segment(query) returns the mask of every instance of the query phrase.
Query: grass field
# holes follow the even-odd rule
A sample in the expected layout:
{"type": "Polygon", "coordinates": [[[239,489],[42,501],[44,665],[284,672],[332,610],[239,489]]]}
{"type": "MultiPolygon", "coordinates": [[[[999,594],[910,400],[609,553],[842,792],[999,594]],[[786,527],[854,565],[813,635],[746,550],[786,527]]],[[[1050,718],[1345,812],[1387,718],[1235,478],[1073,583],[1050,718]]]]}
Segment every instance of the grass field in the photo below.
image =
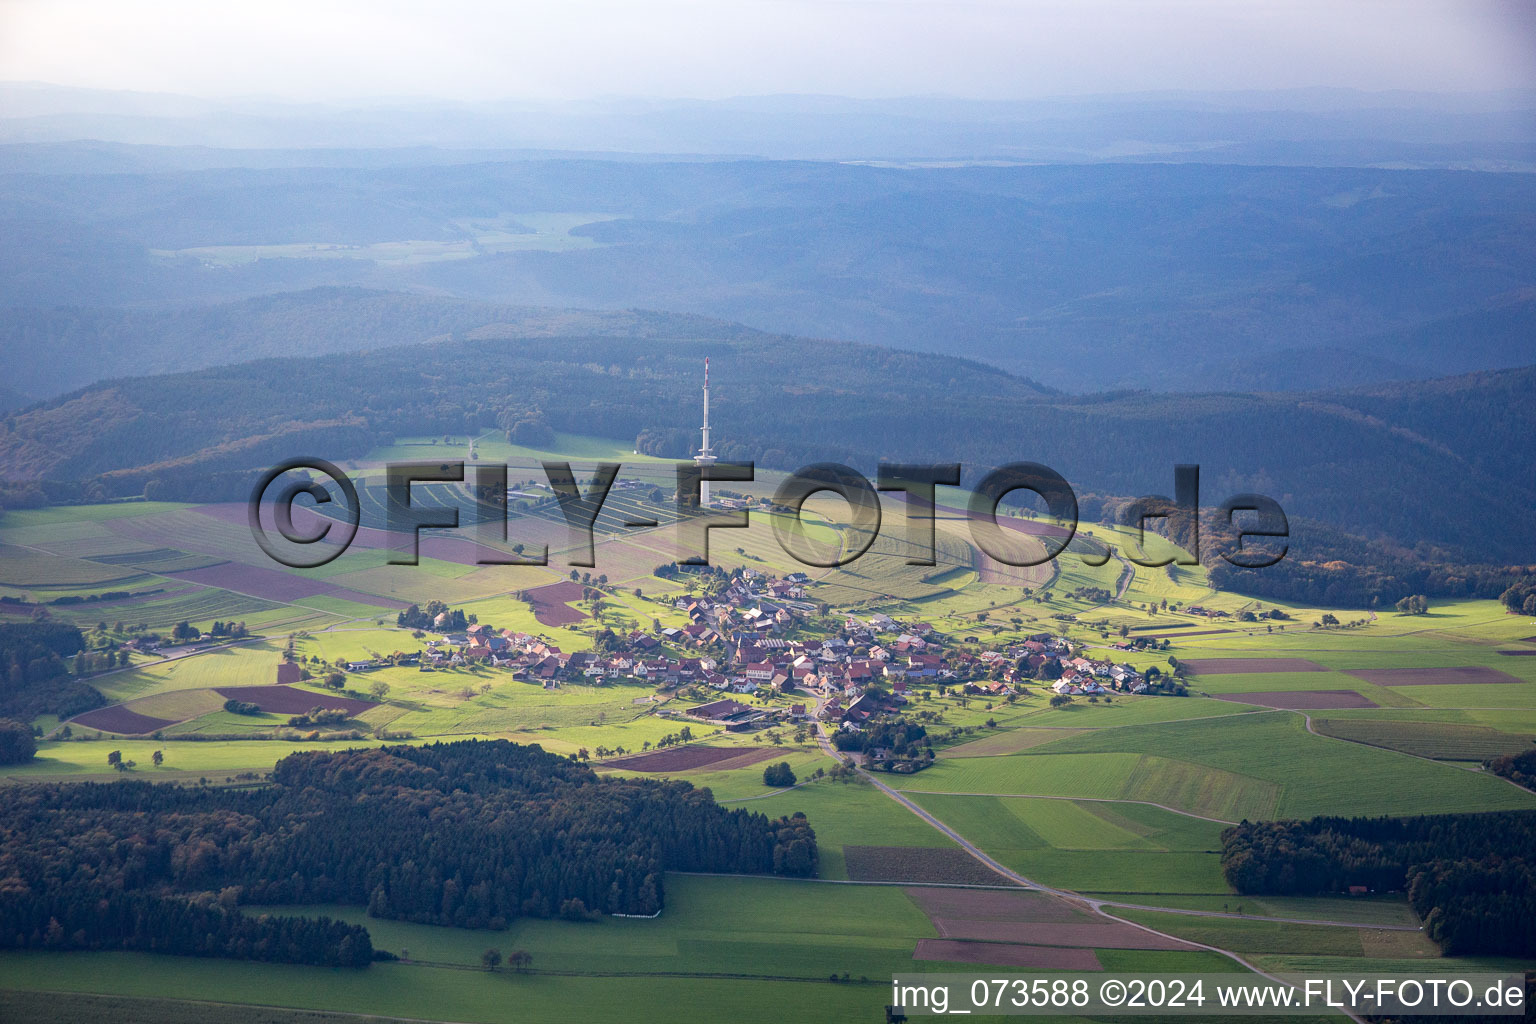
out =
{"type": "Polygon", "coordinates": [[[1219,871],[1220,825],[1141,804],[975,796],[912,795],[919,804],[1009,867],[1036,881],[1063,888],[1124,893],[1224,893],[1229,891],[1219,871]]]}
{"type": "Polygon", "coordinates": [[[1157,724],[1134,729],[1103,730],[1058,741],[1021,758],[1052,757],[1058,752],[1081,756],[1091,751],[1122,758],[1129,752],[1177,751],[1181,760],[1280,788],[1272,815],[1306,817],[1318,814],[1383,814],[1448,813],[1472,807],[1489,810],[1536,807],[1536,796],[1491,778],[1397,753],[1309,734],[1300,714],[1272,712],[1192,722],[1157,724]]]}
{"type": "Polygon", "coordinates": [[[1387,931],[1369,928],[1339,927],[1225,918],[1202,918],[1116,908],[1114,915],[1151,926],[1165,932],[1196,941],[1242,952],[1319,955],[1358,957],[1387,954],[1402,959],[1430,960],[1439,956],[1438,947],[1420,932],[1387,931]]]}
{"type": "Polygon", "coordinates": [[[1352,719],[1314,718],[1314,728],[1323,735],[1399,751],[1422,757],[1447,760],[1480,761],[1506,754],[1517,753],[1536,745],[1531,736],[1498,731],[1485,726],[1454,723],[1352,719]]]}

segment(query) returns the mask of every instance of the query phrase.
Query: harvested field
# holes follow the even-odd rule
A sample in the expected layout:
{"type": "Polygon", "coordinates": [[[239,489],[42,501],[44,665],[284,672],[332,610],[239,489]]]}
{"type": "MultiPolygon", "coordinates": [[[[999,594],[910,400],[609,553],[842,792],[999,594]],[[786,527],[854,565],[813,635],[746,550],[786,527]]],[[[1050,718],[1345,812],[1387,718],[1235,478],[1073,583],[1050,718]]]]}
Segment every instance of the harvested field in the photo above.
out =
{"type": "Polygon", "coordinates": [[[532,603],[535,617],[542,624],[552,626],[567,626],[586,619],[588,613],[572,607],[567,603],[582,598],[582,588],[580,584],[568,580],[527,590],[526,594],[532,603]]]}
{"type": "Polygon", "coordinates": [[[1415,668],[1350,670],[1347,674],[1374,684],[1388,687],[1399,686],[1477,684],[1516,684],[1524,681],[1499,670],[1483,666],[1463,666],[1447,668],[1415,668]]]}
{"type": "Polygon", "coordinates": [[[1093,948],[1144,949],[1191,949],[1190,945],[1179,940],[1151,934],[1129,924],[1084,911],[1063,900],[1040,892],[1009,892],[908,889],[907,894],[926,914],[943,939],[1093,948]]]}
{"type": "Polygon", "coordinates": [[[87,712],[71,720],[73,726],[128,735],[144,735],[175,725],[176,721],[153,717],[135,712],[123,704],[87,712]]]}
{"type": "Polygon", "coordinates": [[[275,684],[263,686],[220,687],[215,690],[221,697],[257,704],[263,712],[294,715],[307,712],[316,707],[344,710],[352,716],[378,706],[371,702],[329,694],[318,693],[292,686],[275,684]]]}
{"type": "Polygon", "coordinates": [[[1313,690],[1302,691],[1253,692],[1215,695],[1216,699],[1280,709],[1304,710],[1308,709],[1375,708],[1379,705],[1353,690],[1313,690]]]}
{"type": "Polygon", "coordinates": [[[1329,671],[1324,667],[1307,659],[1295,658],[1210,658],[1206,659],[1187,659],[1180,661],[1192,673],[1200,675],[1311,672],[1329,671]]]}
{"type": "Polygon", "coordinates": [[[857,881],[919,882],[982,885],[1010,885],[1010,881],[987,868],[963,850],[955,848],[862,846],[843,847],[848,878],[857,881]]]}
{"type": "Polygon", "coordinates": [[[626,770],[653,773],[686,771],[707,767],[717,769],[745,767],[772,757],[778,752],[772,747],[717,747],[698,745],[685,745],[621,758],[605,762],[605,766],[626,770]]]}
{"type": "Polygon", "coordinates": [[[290,602],[298,599],[319,596],[330,596],[374,606],[401,609],[407,607],[406,602],[365,594],[284,572],[237,562],[226,563],[200,569],[186,570],[167,573],[175,578],[278,602],[290,602]]]}
{"type": "Polygon", "coordinates": [[[1100,971],[1102,966],[1095,952],[1084,948],[1066,948],[990,942],[974,942],[944,939],[919,939],[913,955],[914,960],[943,961],[1068,971],[1100,971]]]}
{"type": "Polygon", "coordinates": [[[991,920],[1047,923],[1090,920],[1084,912],[1059,898],[1045,893],[1022,889],[1010,892],[946,889],[913,888],[905,890],[907,896],[930,918],[939,917],[962,918],[979,921],[991,920]]]}

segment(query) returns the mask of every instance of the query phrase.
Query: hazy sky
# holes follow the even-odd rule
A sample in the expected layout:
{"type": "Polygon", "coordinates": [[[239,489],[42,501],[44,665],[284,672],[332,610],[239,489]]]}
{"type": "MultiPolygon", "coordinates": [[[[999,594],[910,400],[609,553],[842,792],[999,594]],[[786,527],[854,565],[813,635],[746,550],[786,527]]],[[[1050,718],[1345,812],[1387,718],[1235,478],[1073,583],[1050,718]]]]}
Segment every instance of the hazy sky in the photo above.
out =
{"type": "Polygon", "coordinates": [[[552,0],[523,2],[351,0],[0,0],[0,79],[217,96],[257,94],[311,99],[412,95],[480,99],[637,95],[705,98],[787,92],[874,96],[929,94],[996,98],[1167,89],[1259,89],[1313,86],[1454,91],[1536,87],[1536,5],[1526,0],[914,0],[552,0]]]}

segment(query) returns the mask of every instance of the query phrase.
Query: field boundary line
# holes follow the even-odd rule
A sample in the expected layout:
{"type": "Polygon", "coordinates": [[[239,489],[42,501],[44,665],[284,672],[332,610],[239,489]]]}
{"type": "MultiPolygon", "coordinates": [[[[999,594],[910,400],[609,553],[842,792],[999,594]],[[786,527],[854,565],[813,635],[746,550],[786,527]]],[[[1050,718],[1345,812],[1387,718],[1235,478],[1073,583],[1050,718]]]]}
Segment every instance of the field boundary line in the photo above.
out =
{"type": "MultiPolygon", "coordinates": [[[[741,878],[803,883],[847,885],[942,888],[952,888],[1015,892],[1032,890],[1033,886],[1026,887],[1017,884],[995,885],[976,883],[958,883],[923,881],[864,880],[794,877],[779,875],[719,873],[712,872],[668,871],[667,874],[692,877],[741,878]]],[[[913,847],[913,849],[933,849],[930,847],[913,847]]]]}
{"type": "Polygon", "coordinates": [[[1127,910],[1139,910],[1188,916],[1311,925],[1316,926],[1353,928],[1367,930],[1423,932],[1422,925],[1369,924],[1331,919],[1312,919],[1240,914],[1229,912],[1205,911],[1189,908],[1172,908],[1116,901],[1104,901],[1104,906],[1127,910]]]}
{"type": "Polygon", "coordinates": [[[948,791],[903,790],[901,792],[916,795],[931,795],[946,796],[1060,800],[1074,802],[1129,803],[1156,807],[1180,815],[1225,825],[1235,825],[1239,822],[1197,814],[1152,801],[1123,798],[1101,798],[1035,794],[963,792],[948,791]]]}

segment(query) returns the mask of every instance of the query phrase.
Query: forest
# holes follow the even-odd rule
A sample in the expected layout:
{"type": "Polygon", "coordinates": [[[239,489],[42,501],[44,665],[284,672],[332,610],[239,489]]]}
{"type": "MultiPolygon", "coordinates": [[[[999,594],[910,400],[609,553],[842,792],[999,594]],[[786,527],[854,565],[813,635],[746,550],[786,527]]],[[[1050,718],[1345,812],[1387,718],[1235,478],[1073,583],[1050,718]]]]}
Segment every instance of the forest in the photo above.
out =
{"type": "Polygon", "coordinates": [[[157,950],[176,953],[357,966],[374,956],[366,931],[332,923],[240,915],[240,903],[347,903],[367,907],[370,916],[468,928],[503,928],[521,916],[586,920],[612,913],[651,915],[663,908],[665,870],[815,876],[818,859],[814,832],[803,815],[775,820],[744,810],[726,810],[686,782],[599,778],[591,769],[533,746],[469,740],[450,743],[290,755],[275,766],[271,784],[251,790],[177,787],[140,782],[35,785],[18,789],[0,810],[0,946],[157,950]]]}
{"type": "Polygon", "coordinates": [[[39,620],[35,622],[0,624],[0,716],[28,721],[46,713],[69,717],[104,704],[105,700],[95,688],[71,677],[64,659],[78,654],[84,647],[84,638],[76,626],[39,620]]]}
{"type": "Polygon", "coordinates": [[[1529,956],[1536,954],[1536,862],[1528,859],[1536,844],[1536,812],[1525,811],[1386,818],[1319,817],[1306,821],[1246,822],[1223,831],[1222,869],[1228,882],[1242,894],[1307,895],[1348,892],[1356,886],[1373,891],[1404,891],[1427,931],[1447,955],[1490,954],[1529,956]]]}

